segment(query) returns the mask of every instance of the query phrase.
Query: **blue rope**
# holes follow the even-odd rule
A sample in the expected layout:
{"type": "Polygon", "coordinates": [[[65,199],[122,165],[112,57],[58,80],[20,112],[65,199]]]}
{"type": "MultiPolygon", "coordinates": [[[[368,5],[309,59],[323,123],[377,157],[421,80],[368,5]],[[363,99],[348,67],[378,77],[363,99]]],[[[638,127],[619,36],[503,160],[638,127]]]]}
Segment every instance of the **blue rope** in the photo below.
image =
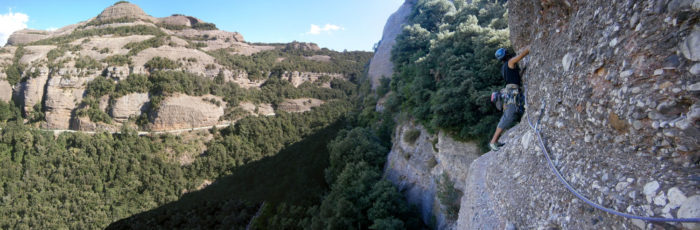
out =
{"type": "MultiPolygon", "coordinates": [[[[548,164],[554,173],[570,192],[589,205],[606,212],[623,217],[655,222],[700,222],[700,218],[672,218],[650,217],[641,216],[620,212],[600,205],[590,200],[581,194],[568,183],[568,182],[561,174],[552,162],[549,154],[543,140],[539,127],[540,119],[544,112],[546,104],[543,99],[539,117],[534,127],[531,121],[529,115],[526,110],[527,121],[529,125],[537,135],[539,144],[548,162],[548,164]]],[[[525,96],[525,104],[527,107],[527,86],[524,86],[525,96]]]]}

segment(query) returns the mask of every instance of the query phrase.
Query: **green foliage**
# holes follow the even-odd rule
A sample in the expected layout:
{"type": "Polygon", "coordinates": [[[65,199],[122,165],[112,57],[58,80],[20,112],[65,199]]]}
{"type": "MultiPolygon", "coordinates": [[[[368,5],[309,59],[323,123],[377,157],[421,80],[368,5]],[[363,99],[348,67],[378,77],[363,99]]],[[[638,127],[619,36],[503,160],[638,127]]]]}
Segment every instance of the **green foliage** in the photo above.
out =
{"type": "Polygon", "coordinates": [[[27,67],[23,64],[19,62],[22,56],[24,56],[25,52],[26,52],[23,46],[18,46],[16,50],[15,51],[14,57],[11,65],[10,65],[5,68],[5,72],[7,76],[6,79],[8,80],[9,84],[13,85],[17,84],[20,80],[22,74],[27,67]]]}
{"type": "Polygon", "coordinates": [[[337,138],[329,143],[328,146],[330,153],[330,166],[325,170],[326,179],[329,184],[333,184],[338,176],[343,170],[348,163],[355,162],[364,161],[370,166],[377,168],[383,167],[386,160],[385,158],[388,151],[386,147],[382,145],[379,139],[372,133],[370,129],[359,127],[348,131],[344,130],[339,133],[337,138]]]}
{"type": "Polygon", "coordinates": [[[86,89],[86,94],[88,97],[99,98],[104,95],[106,95],[110,94],[115,90],[115,86],[114,81],[108,79],[103,77],[96,77],[95,79],[89,82],[88,83],[86,89]]]}
{"type": "Polygon", "coordinates": [[[112,118],[108,114],[101,110],[100,110],[98,101],[92,97],[87,97],[83,99],[81,106],[77,109],[75,113],[77,117],[87,117],[93,122],[101,122],[111,124],[112,118]]]}
{"type": "Polygon", "coordinates": [[[101,63],[89,56],[81,56],[75,59],[75,68],[94,69],[98,69],[102,68],[102,67],[101,63]]]}
{"type": "Polygon", "coordinates": [[[218,30],[218,29],[215,24],[211,23],[206,23],[202,22],[200,23],[196,23],[192,25],[192,28],[198,30],[218,30]]]}
{"type": "Polygon", "coordinates": [[[125,55],[113,55],[105,58],[103,61],[109,65],[114,66],[118,66],[131,65],[132,62],[131,61],[130,57],[125,55]]]}
{"type": "Polygon", "coordinates": [[[460,200],[462,195],[460,191],[454,187],[455,183],[450,180],[449,176],[445,173],[443,173],[442,178],[437,181],[438,187],[438,191],[437,195],[440,202],[445,208],[445,213],[448,219],[453,221],[457,220],[458,215],[460,208],[460,200]]]}
{"type": "Polygon", "coordinates": [[[391,82],[391,88],[395,93],[390,100],[419,121],[429,130],[442,129],[460,139],[476,139],[485,144],[500,115],[493,107],[488,99],[490,92],[504,85],[499,71],[500,63],[492,57],[496,49],[509,46],[508,32],[499,21],[504,21],[506,10],[502,2],[476,1],[468,4],[461,2],[456,7],[447,0],[423,0],[418,3],[409,18],[409,24],[397,38],[397,44],[393,47],[392,60],[397,70],[391,82]]]}
{"type": "Polygon", "coordinates": [[[251,79],[259,79],[267,75],[264,73],[271,73],[275,76],[279,76],[286,71],[316,72],[323,73],[341,73],[350,77],[351,81],[361,75],[372,54],[369,52],[345,52],[341,53],[324,50],[318,51],[303,51],[310,55],[326,55],[331,56],[331,62],[320,62],[306,59],[301,55],[305,54],[297,50],[288,50],[286,51],[278,49],[259,52],[249,56],[241,55],[233,55],[229,49],[218,49],[207,53],[215,58],[217,63],[231,69],[240,69],[245,70],[251,79]]]}
{"type": "Polygon", "coordinates": [[[45,112],[44,114],[42,103],[40,102],[33,106],[31,111],[27,116],[29,122],[38,122],[43,121],[45,117],[45,112]]]}
{"type": "Polygon", "coordinates": [[[110,24],[121,23],[125,23],[134,22],[138,20],[139,19],[134,18],[123,17],[119,18],[106,20],[95,19],[91,21],[80,27],[81,29],[90,26],[96,26],[110,24]]]}
{"type": "Polygon", "coordinates": [[[163,57],[157,56],[145,63],[144,67],[145,67],[151,72],[158,70],[160,70],[175,69],[180,67],[179,63],[170,59],[163,57]]]}
{"type": "Polygon", "coordinates": [[[127,1],[119,1],[115,3],[112,5],[116,5],[124,3],[130,3],[127,1]]]}
{"type": "Polygon", "coordinates": [[[9,103],[0,100],[0,124],[3,124],[8,121],[14,119],[19,118],[17,117],[21,118],[20,112],[19,108],[9,103]]]}
{"type": "Polygon", "coordinates": [[[136,55],[143,50],[150,48],[156,48],[161,46],[166,45],[166,41],[165,36],[157,36],[143,41],[137,42],[133,42],[127,43],[124,47],[125,49],[129,49],[127,56],[134,56],[136,55]]]}
{"type": "Polygon", "coordinates": [[[390,90],[390,86],[391,78],[385,77],[378,79],[380,80],[380,84],[376,89],[377,96],[380,98],[385,96],[390,90]]]}
{"type": "Polygon", "coordinates": [[[338,178],[337,182],[333,184],[330,192],[324,199],[319,209],[319,214],[313,218],[312,228],[317,229],[365,229],[369,228],[376,229],[382,229],[382,227],[390,227],[394,229],[405,229],[409,227],[417,227],[416,218],[410,215],[409,207],[403,197],[391,183],[381,178],[381,171],[374,168],[363,161],[348,163],[338,178]]]}
{"type": "Polygon", "coordinates": [[[124,36],[133,35],[148,35],[163,36],[166,34],[159,29],[159,28],[151,26],[141,25],[135,26],[109,27],[103,28],[99,28],[83,30],[74,30],[71,34],[54,37],[49,38],[29,43],[28,45],[55,45],[66,44],[78,39],[86,37],[106,35],[124,36]]]}
{"type": "Polygon", "coordinates": [[[153,84],[150,82],[148,76],[136,74],[132,74],[128,76],[126,80],[119,81],[118,84],[116,84],[114,92],[112,95],[112,98],[117,98],[125,95],[131,93],[145,93],[149,91],[153,84]]]}
{"type": "Polygon", "coordinates": [[[412,144],[415,143],[415,142],[420,135],[421,133],[421,131],[417,129],[411,129],[407,131],[406,132],[403,137],[405,142],[412,144]]]}

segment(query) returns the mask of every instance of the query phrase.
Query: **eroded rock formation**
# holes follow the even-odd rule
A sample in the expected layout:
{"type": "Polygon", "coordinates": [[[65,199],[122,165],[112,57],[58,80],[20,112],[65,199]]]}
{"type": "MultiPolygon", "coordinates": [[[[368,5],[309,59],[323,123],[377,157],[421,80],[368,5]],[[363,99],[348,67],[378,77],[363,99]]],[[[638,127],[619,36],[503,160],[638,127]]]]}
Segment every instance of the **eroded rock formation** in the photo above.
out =
{"type": "Polygon", "coordinates": [[[314,107],[322,105],[325,101],[313,98],[300,98],[298,99],[287,99],[285,100],[277,106],[277,109],[282,111],[295,113],[302,112],[310,111],[314,107]]]}
{"type": "Polygon", "coordinates": [[[151,130],[156,131],[194,128],[214,125],[218,124],[219,119],[224,113],[225,102],[218,97],[209,95],[199,97],[180,94],[165,98],[153,115],[153,121],[150,127],[151,130]]]}

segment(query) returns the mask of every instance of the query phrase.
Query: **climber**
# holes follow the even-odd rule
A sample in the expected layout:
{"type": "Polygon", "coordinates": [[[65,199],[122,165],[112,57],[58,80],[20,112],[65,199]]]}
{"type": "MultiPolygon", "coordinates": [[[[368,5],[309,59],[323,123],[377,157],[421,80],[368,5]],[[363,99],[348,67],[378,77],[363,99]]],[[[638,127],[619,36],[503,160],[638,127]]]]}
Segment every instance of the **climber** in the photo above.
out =
{"type": "Polygon", "coordinates": [[[498,142],[499,137],[502,133],[504,129],[508,128],[519,114],[522,114],[523,110],[520,105],[518,98],[520,95],[522,83],[521,82],[520,69],[517,64],[521,60],[530,52],[529,47],[526,47],[520,54],[514,57],[503,48],[498,49],[495,54],[496,58],[503,62],[501,69],[502,76],[504,77],[507,86],[501,91],[503,95],[506,95],[508,99],[503,103],[503,114],[498,124],[493,137],[489,144],[489,148],[493,151],[497,151],[501,145],[498,142]]]}

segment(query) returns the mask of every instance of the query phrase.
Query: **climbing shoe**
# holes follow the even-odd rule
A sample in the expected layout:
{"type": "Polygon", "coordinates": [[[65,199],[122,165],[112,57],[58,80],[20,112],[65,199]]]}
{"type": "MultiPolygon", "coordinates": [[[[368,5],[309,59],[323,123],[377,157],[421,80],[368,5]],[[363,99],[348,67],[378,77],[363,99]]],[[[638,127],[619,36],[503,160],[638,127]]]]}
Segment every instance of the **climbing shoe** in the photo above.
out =
{"type": "Polygon", "coordinates": [[[490,150],[494,151],[498,151],[499,150],[499,146],[495,143],[489,143],[489,146],[490,150]]]}

